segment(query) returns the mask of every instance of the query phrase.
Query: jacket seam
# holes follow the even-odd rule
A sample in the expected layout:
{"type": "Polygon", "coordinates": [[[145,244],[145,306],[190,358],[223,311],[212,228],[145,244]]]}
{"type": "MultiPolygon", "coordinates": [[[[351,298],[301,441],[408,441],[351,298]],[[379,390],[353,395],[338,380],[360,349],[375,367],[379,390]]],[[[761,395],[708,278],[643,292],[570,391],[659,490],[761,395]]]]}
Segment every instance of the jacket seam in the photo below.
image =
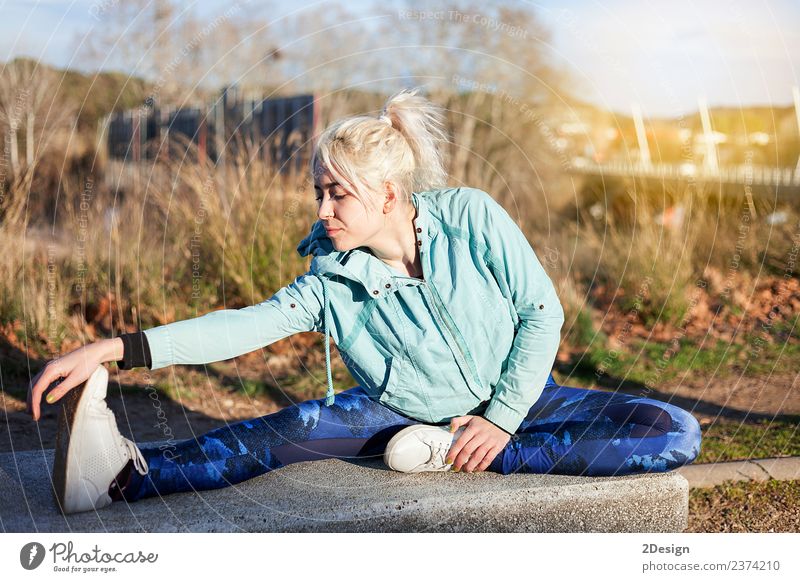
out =
{"type": "MultiPolygon", "coordinates": [[[[151,370],[165,367],[170,365],[174,365],[174,352],[172,343],[172,339],[168,330],[166,328],[161,330],[164,352],[167,352],[163,355],[159,354],[155,357],[153,359],[151,370]],[[168,363],[164,363],[165,360],[168,363]]],[[[159,328],[151,328],[153,334],[155,335],[160,332],[154,331],[159,328]]],[[[152,346],[154,342],[148,338],[148,343],[152,346]]],[[[146,333],[151,330],[146,330],[142,333],[146,333]]],[[[151,356],[153,356],[155,352],[151,352],[151,356]]]]}
{"type": "MultiPolygon", "coordinates": [[[[496,256],[486,244],[471,237],[462,229],[447,223],[439,217],[435,217],[442,224],[442,229],[445,233],[462,240],[466,241],[469,246],[481,254],[481,256],[492,271],[493,275],[496,277],[495,273],[500,272],[501,266],[496,256]]],[[[544,298],[540,289],[534,298],[532,304],[538,303],[544,298]]],[[[515,305],[514,310],[517,320],[522,319],[515,305]]],[[[515,327],[519,325],[519,321],[515,321],[515,327]]]]}
{"type": "Polygon", "coordinates": [[[502,428],[511,434],[515,434],[524,419],[526,415],[515,409],[503,401],[497,399],[493,396],[483,414],[485,419],[502,428]],[[513,433],[502,426],[506,422],[517,424],[513,433]],[[489,418],[494,416],[494,421],[489,418]]]}
{"type": "Polygon", "coordinates": [[[348,350],[362,332],[377,306],[377,300],[374,300],[367,303],[367,305],[361,309],[352,330],[342,342],[339,348],[343,350],[348,350]]]}
{"type": "MultiPolygon", "coordinates": [[[[442,231],[447,235],[451,235],[455,238],[466,241],[469,246],[480,254],[481,257],[491,269],[497,270],[497,266],[490,260],[492,255],[488,246],[481,242],[469,236],[461,228],[453,227],[444,221],[439,217],[434,217],[442,225],[442,231]]],[[[460,342],[464,346],[465,356],[468,360],[467,363],[478,384],[478,388],[482,388],[480,373],[472,355],[467,348],[467,343],[450,314],[446,313],[443,317],[447,317],[453,325],[454,331],[457,335],[456,342],[460,342]]],[[[519,316],[515,309],[514,311],[517,321],[514,322],[516,328],[519,316]]],[[[438,296],[438,291],[431,285],[432,291],[438,296]]]]}

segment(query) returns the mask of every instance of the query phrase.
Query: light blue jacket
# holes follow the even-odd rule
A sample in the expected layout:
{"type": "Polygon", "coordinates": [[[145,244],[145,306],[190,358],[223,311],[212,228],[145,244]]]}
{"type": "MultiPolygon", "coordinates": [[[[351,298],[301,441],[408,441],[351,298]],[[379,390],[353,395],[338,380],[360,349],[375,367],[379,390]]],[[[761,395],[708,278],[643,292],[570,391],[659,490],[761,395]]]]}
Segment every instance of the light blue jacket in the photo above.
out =
{"type": "Polygon", "coordinates": [[[316,331],[326,334],[327,405],[333,403],[328,336],[332,336],[343,360],[355,380],[377,401],[404,415],[425,423],[440,424],[465,414],[479,414],[513,435],[547,383],[558,348],[564,313],[552,283],[518,225],[490,195],[478,189],[463,187],[412,193],[417,215],[413,222],[422,261],[423,280],[403,275],[370,253],[366,247],[337,252],[318,220],[297,248],[301,256],[313,255],[310,270],[259,304],[242,309],[214,311],[203,316],[145,330],[154,369],[174,364],[197,364],[215,362],[247,353],[299,332],[316,331]]]}

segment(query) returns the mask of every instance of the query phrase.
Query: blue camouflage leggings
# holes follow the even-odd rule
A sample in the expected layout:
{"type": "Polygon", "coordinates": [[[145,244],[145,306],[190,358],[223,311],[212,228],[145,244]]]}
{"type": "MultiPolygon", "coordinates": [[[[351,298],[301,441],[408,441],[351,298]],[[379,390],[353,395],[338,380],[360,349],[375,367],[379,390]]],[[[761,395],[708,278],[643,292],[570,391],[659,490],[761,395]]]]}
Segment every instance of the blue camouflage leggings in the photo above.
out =
{"type": "MultiPolygon", "coordinates": [[[[399,414],[370,398],[360,386],[336,394],[335,404],[327,408],[323,399],[306,401],[265,416],[228,425],[164,448],[160,447],[140,448],[149,466],[148,474],[142,477],[134,470],[123,494],[127,501],[185,491],[215,489],[232,485],[295,462],[327,458],[381,457],[389,439],[402,428],[419,422],[399,414]]],[[[496,456],[487,470],[503,474],[522,473],[544,473],[595,476],[606,476],[668,471],[692,462],[700,452],[701,434],[699,424],[689,412],[668,403],[631,395],[557,385],[551,375],[541,395],[503,451],[496,456]]]]}

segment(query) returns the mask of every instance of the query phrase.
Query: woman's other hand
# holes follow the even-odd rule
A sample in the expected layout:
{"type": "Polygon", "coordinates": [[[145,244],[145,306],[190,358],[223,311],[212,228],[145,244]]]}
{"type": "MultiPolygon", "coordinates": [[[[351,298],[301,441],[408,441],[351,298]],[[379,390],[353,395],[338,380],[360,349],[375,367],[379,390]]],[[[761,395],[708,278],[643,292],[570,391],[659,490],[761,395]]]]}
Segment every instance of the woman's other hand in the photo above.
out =
{"type": "Polygon", "coordinates": [[[38,422],[41,416],[40,404],[43,394],[52,384],[57,383],[55,387],[51,389],[47,396],[47,402],[51,404],[56,402],[71,389],[86,381],[101,363],[123,359],[124,345],[119,337],[92,343],[51,361],[33,378],[29,386],[26,411],[32,415],[33,420],[38,422]]]}
{"type": "Polygon", "coordinates": [[[453,471],[463,470],[467,472],[484,471],[505,447],[511,438],[509,434],[481,416],[467,415],[451,419],[450,429],[453,433],[461,427],[465,427],[465,429],[453,445],[447,455],[447,463],[453,462],[453,471]]]}

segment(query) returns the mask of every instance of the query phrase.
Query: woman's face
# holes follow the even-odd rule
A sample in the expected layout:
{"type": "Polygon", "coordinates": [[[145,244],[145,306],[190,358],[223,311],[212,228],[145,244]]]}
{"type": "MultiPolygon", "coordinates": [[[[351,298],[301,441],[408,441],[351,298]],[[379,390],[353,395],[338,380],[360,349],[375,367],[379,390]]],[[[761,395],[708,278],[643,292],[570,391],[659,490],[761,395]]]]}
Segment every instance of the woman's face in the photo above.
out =
{"type": "Polygon", "coordinates": [[[325,167],[317,166],[314,173],[315,178],[314,183],[315,195],[318,206],[318,217],[325,227],[329,238],[337,251],[344,251],[363,246],[367,246],[382,230],[384,222],[380,206],[375,209],[365,208],[356,196],[342,185],[338,183],[331,173],[325,167]]]}

